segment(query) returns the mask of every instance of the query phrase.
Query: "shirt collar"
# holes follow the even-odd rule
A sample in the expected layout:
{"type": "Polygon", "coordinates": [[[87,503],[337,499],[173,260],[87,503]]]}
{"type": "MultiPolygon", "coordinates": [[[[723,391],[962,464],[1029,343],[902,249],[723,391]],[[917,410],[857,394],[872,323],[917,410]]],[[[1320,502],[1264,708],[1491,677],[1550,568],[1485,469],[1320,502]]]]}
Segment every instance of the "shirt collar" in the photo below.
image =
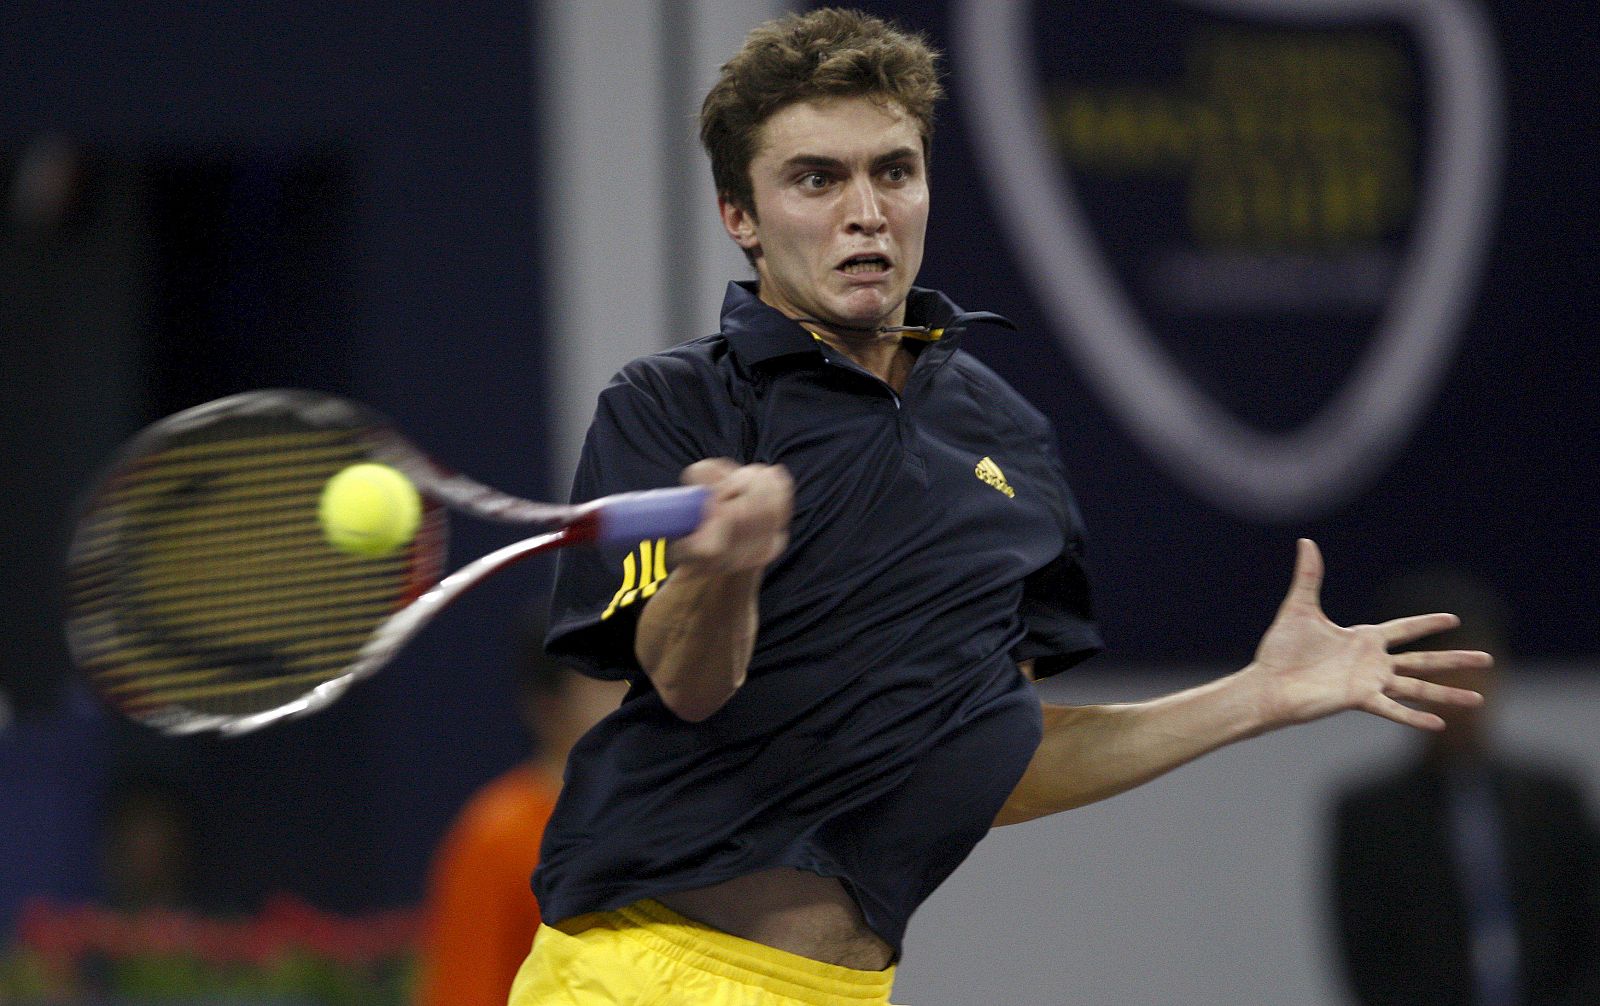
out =
{"type": "MultiPolygon", "coordinates": [[[[721,313],[721,330],[736,356],[745,365],[759,364],[782,356],[820,352],[820,344],[801,323],[789,318],[759,299],[756,281],[734,281],[728,285],[721,313]]],[[[1015,325],[1004,317],[988,312],[963,312],[943,294],[935,290],[913,287],[907,297],[906,325],[930,326],[931,333],[906,333],[908,337],[950,342],[967,325],[980,322],[998,324],[1015,331],[1015,325]]]]}

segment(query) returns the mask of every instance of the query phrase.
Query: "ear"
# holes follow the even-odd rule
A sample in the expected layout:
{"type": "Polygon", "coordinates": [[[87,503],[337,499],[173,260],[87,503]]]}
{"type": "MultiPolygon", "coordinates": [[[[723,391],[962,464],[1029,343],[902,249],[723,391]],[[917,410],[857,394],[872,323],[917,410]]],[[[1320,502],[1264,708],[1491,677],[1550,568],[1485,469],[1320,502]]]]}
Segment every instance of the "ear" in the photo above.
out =
{"type": "Polygon", "coordinates": [[[726,232],[740,248],[750,253],[758,249],[760,245],[757,220],[753,210],[742,207],[731,201],[724,195],[718,195],[719,212],[726,232]]]}

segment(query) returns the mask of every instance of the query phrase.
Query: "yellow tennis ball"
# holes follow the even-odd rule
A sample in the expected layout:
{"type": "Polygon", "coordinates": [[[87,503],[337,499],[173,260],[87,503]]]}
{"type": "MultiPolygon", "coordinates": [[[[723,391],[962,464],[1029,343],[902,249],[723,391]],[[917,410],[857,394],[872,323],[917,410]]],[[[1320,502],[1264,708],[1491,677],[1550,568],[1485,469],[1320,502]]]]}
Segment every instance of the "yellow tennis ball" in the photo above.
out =
{"type": "Polygon", "coordinates": [[[409,478],[393,467],[376,463],[360,463],[344,468],[328,480],[321,494],[318,516],[326,538],[335,547],[352,555],[373,558],[389,555],[409,543],[418,530],[422,514],[421,498],[409,478]]]}

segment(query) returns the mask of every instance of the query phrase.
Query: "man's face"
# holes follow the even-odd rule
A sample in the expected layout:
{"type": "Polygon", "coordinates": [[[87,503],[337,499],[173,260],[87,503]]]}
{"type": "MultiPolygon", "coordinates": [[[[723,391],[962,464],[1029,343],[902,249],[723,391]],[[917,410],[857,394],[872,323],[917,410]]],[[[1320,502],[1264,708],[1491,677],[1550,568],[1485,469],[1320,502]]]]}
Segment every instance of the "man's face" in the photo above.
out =
{"type": "Polygon", "coordinates": [[[787,106],[771,116],[762,127],[759,146],[750,167],[754,213],[723,201],[722,212],[726,229],[740,246],[754,253],[762,300],[786,314],[856,329],[903,323],[905,298],[921,264],[929,204],[922,140],[914,120],[896,104],[857,97],[804,102],[787,106]]]}

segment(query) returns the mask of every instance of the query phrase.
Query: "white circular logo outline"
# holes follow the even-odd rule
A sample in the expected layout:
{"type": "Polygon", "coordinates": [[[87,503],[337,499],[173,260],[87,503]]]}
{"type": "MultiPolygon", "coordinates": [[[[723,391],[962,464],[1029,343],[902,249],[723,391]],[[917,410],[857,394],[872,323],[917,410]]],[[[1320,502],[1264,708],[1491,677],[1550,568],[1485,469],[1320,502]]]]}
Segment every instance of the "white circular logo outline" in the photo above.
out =
{"type": "Polygon", "coordinates": [[[1184,375],[1159,345],[1102,256],[1069,177],[1054,168],[1039,116],[1044,106],[1030,72],[1035,63],[1025,0],[957,0],[953,7],[952,43],[963,59],[957,81],[964,117],[1000,215],[1019,250],[1018,259],[1059,340],[1135,437],[1197,494],[1222,507],[1251,518],[1282,522],[1300,521],[1325,513],[1355,495],[1403,442],[1438,388],[1476,288],[1485,255],[1498,191],[1503,110],[1498,63],[1488,22],[1471,0],[1186,0],[1194,8],[1319,24],[1375,18],[1397,19],[1415,31],[1431,93],[1428,130],[1436,145],[1425,155],[1414,241],[1402,259],[1393,290],[1370,343],[1349,379],[1322,411],[1298,429],[1274,435],[1250,428],[1212,401],[1184,375]]]}

